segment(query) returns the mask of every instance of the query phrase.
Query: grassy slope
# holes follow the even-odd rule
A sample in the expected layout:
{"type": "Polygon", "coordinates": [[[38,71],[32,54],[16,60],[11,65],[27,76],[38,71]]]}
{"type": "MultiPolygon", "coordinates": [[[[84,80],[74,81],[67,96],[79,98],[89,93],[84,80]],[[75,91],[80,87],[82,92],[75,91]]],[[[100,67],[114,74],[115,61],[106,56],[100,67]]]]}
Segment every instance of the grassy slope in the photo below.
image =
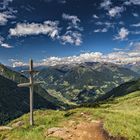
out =
{"type": "MultiPolygon", "coordinates": [[[[27,88],[21,88],[17,87],[17,83],[8,79],[4,77],[0,76],[0,125],[10,121],[24,114],[25,113],[29,112],[29,89],[27,88]]],[[[34,100],[35,98],[34,108],[38,109],[43,108],[55,109],[56,107],[55,105],[48,101],[47,101],[35,92],[34,93],[34,100]]]]}
{"type": "MultiPolygon", "coordinates": [[[[0,75],[14,82],[19,83],[24,83],[30,81],[26,78],[28,77],[26,77],[20,73],[12,70],[1,64],[0,65],[0,75]]],[[[69,106],[68,103],[64,103],[63,101],[59,100],[55,97],[53,96],[45,90],[39,85],[36,85],[34,89],[37,94],[40,94],[38,95],[43,97],[42,98],[48,102],[50,102],[55,106],[58,108],[67,108],[69,106]]]]}
{"type": "MultiPolygon", "coordinates": [[[[35,114],[36,123],[35,127],[30,127],[28,124],[28,120],[29,114],[27,114],[18,119],[13,121],[8,125],[10,126],[14,123],[20,120],[24,121],[26,125],[21,126],[23,127],[13,129],[12,131],[6,131],[0,132],[0,140],[2,140],[7,137],[9,138],[6,140],[32,140],[30,139],[39,140],[45,140],[45,136],[44,135],[48,128],[54,127],[57,126],[62,126],[64,121],[65,122],[69,120],[75,120],[75,121],[80,119],[82,122],[82,117],[78,117],[81,115],[81,112],[88,113],[92,119],[96,120],[103,120],[104,124],[104,127],[111,135],[118,136],[118,135],[126,137],[130,140],[139,140],[140,138],[140,91],[136,91],[128,95],[118,98],[114,100],[101,105],[99,108],[80,108],[72,110],[67,111],[63,111],[41,110],[36,111],[35,114]]],[[[59,138],[47,138],[47,140],[59,140],[59,138]]]]}

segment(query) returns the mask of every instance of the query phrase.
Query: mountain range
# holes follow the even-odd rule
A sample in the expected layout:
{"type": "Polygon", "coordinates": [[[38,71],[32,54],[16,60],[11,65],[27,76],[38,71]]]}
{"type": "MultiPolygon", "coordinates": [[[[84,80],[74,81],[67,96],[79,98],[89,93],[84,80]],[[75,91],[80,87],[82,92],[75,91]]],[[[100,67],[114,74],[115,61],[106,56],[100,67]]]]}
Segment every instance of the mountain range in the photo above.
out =
{"type": "MultiPolygon", "coordinates": [[[[39,108],[62,109],[66,109],[77,106],[87,103],[93,103],[100,98],[109,98],[111,93],[112,97],[115,92],[110,91],[114,88],[126,82],[139,78],[139,74],[127,68],[119,66],[114,64],[109,63],[85,62],[87,63],[68,65],[61,65],[46,67],[37,67],[41,71],[34,77],[36,81],[44,81],[44,83],[35,87],[34,93],[35,95],[35,108],[39,108]]],[[[0,113],[0,124],[1,124],[9,120],[17,117],[29,111],[29,92],[28,88],[21,88],[17,87],[17,83],[28,82],[28,75],[24,75],[15,70],[0,64],[0,87],[1,85],[0,92],[0,106],[2,111],[0,113]]],[[[22,68],[18,68],[18,70],[23,70],[22,68]]]]}
{"type": "Polygon", "coordinates": [[[139,74],[127,68],[123,67],[110,63],[109,63],[88,62],[80,64],[64,65],[59,65],[47,67],[42,69],[35,77],[36,80],[44,81],[44,84],[41,84],[42,87],[51,94],[58,96],[58,95],[71,102],[73,102],[77,104],[80,104],[88,102],[94,102],[97,98],[116,87],[123,83],[127,82],[131,80],[139,78],[139,74]]]}

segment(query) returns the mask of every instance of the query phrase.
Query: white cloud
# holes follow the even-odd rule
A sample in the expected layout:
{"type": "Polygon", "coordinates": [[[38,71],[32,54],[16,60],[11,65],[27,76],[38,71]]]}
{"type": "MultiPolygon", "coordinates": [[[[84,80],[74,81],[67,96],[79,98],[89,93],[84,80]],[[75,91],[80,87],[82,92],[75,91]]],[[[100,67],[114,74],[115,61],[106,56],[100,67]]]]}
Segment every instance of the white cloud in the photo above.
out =
{"type": "MultiPolygon", "coordinates": [[[[58,26],[59,22],[58,21],[52,22],[54,21],[46,21],[42,24],[38,23],[18,23],[15,28],[11,28],[9,31],[10,35],[13,36],[17,36],[21,37],[19,36],[35,35],[43,34],[47,35],[53,39],[58,39],[61,43],[65,44],[69,43],[69,44],[78,46],[81,45],[82,41],[82,34],[77,31],[73,31],[69,29],[65,34],[60,35],[60,28],[58,26]]],[[[72,22],[76,24],[76,21],[74,21],[72,22]]]]}
{"type": "Polygon", "coordinates": [[[79,30],[79,31],[83,31],[83,29],[84,28],[80,27],[79,23],[82,21],[75,15],[71,15],[63,13],[62,16],[63,19],[69,22],[68,24],[70,25],[66,28],[69,30],[70,29],[74,29],[72,28],[79,30]]]}
{"type": "Polygon", "coordinates": [[[4,13],[0,13],[0,25],[6,25],[8,21],[8,19],[12,19],[16,17],[12,15],[11,15],[6,12],[2,12],[4,13]]]}
{"type": "Polygon", "coordinates": [[[0,45],[4,40],[4,39],[1,35],[0,38],[0,45]]]}
{"type": "Polygon", "coordinates": [[[115,24],[116,23],[112,23],[108,21],[102,22],[99,21],[95,23],[96,25],[101,26],[105,26],[107,28],[113,28],[115,24]]]}
{"type": "Polygon", "coordinates": [[[125,0],[124,5],[128,5],[126,6],[131,5],[131,2],[130,1],[126,1],[125,0]]]}
{"type": "Polygon", "coordinates": [[[4,10],[8,7],[9,3],[13,2],[13,0],[2,0],[2,2],[0,2],[0,5],[2,5],[0,8],[2,10],[4,10]]]}
{"type": "Polygon", "coordinates": [[[128,36],[130,32],[128,31],[129,30],[123,27],[119,30],[117,37],[116,35],[114,39],[117,40],[123,40],[127,39],[127,35],[128,36]]]}
{"type": "Polygon", "coordinates": [[[4,42],[4,39],[1,35],[0,37],[0,45],[1,47],[9,49],[9,48],[13,48],[14,47],[4,42]]]}
{"type": "Polygon", "coordinates": [[[63,44],[69,43],[73,45],[80,46],[82,42],[82,37],[81,33],[75,32],[77,31],[71,32],[73,31],[68,31],[63,35],[61,36],[61,40],[63,44]]]}
{"type": "Polygon", "coordinates": [[[100,5],[100,7],[105,9],[109,9],[112,4],[111,0],[104,0],[100,5]]]}
{"type": "Polygon", "coordinates": [[[116,24],[117,23],[113,22],[112,23],[108,21],[104,21],[104,22],[99,21],[94,23],[96,24],[94,25],[98,26],[97,29],[94,30],[95,33],[99,33],[100,32],[104,33],[110,31],[108,30],[112,28],[113,30],[116,24]]]}
{"type": "Polygon", "coordinates": [[[115,48],[112,50],[117,51],[122,51],[124,49],[119,48],[115,48]]]}
{"type": "Polygon", "coordinates": [[[59,58],[60,57],[52,57],[45,59],[43,59],[41,63],[36,65],[47,65],[51,66],[65,64],[72,64],[79,63],[88,62],[97,61],[102,58],[102,53],[98,52],[90,52],[92,53],[87,53],[81,54],[78,56],[74,56],[76,55],[72,56],[59,58]]]}
{"type": "Polygon", "coordinates": [[[1,0],[0,3],[0,10],[3,12],[0,12],[0,25],[6,25],[6,23],[7,23],[9,19],[11,19],[15,18],[14,13],[18,12],[17,11],[10,7],[9,6],[10,3],[14,1],[12,0],[1,0]]]}
{"type": "Polygon", "coordinates": [[[140,0],[130,0],[131,3],[135,5],[140,5],[140,0]]]}
{"type": "Polygon", "coordinates": [[[62,16],[63,19],[70,21],[74,24],[72,25],[77,25],[80,21],[80,20],[77,16],[73,15],[71,15],[63,13],[62,16]]]}
{"type": "Polygon", "coordinates": [[[139,14],[137,13],[133,13],[134,18],[135,17],[139,17],[139,14]]]}
{"type": "MultiPolygon", "coordinates": [[[[114,48],[115,52],[110,53],[106,54],[104,54],[100,52],[91,52],[83,53],[77,56],[76,55],[65,57],[51,57],[42,59],[40,62],[36,63],[35,62],[35,66],[50,66],[66,64],[74,64],[88,62],[108,62],[122,65],[123,64],[132,64],[138,62],[140,62],[140,42],[134,42],[130,44],[132,48],[128,50],[129,49],[122,49],[114,48]]],[[[12,62],[13,66],[13,67],[20,66],[25,66],[29,64],[23,62],[23,61],[16,60],[14,59],[9,60],[12,62]]]]}
{"type": "Polygon", "coordinates": [[[42,24],[38,23],[18,23],[15,28],[11,28],[9,31],[10,35],[13,36],[22,36],[33,35],[46,34],[52,38],[53,39],[57,37],[58,37],[59,31],[58,23],[56,20],[55,22],[51,21],[46,21],[42,24]]]}
{"type": "MultiPolygon", "coordinates": [[[[135,51],[140,51],[140,42],[136,42],[132,44],[132,46],[135,51]]],[[[138,53],[139,53],[140,52],[138,52],[138,53]]]]}
{"type": "MultiPolygon", "coordinates": [[[[60,57],[52,57],[45,59],[42,60],[42,62],[37,64],[38,65],[47,65],[51,66],[65,64],[72,64],[88,62],[106,62],[118,64],[122,65],[123,64],[132,64],[138,62],[140,62],[140,50],[139,51],[135,49],[130,51],[131,50],[127,51],[124,51],[120,49],[121,50],[117,50],[117,52],[113,52],[108,54],[103,54],[99,52],[93,52],[80,54],[79,56],[73,56],[58,58],[60,57]]],[[[139,49],[140,48],[140,44],[137,45],[139,45],[139,49]]]]}
{"type": "MultiPolygon", "coordinates": [[[[0,10],[4,11],[2,12],[0,12],[0,26],[2,26],[6,25],[9,20],[10,19],[12,19],[16,17],[12,14],[16,12],[12,9],[13,8],[8,7],[9,3],[13,1],[14,0],[4,0],[0,2],[0,10]]],[[[13,48],[14,47],[5,42],[5,37],[4,39],[1,35],[0,37],[0,47],[6,48],[9,49],[9,48],[13,48]]]]}
{"type": "Polygon", "coordinates": [[[12,63],[12,67],[19,67],[24,66],[28,66],[28,64],[22,61],[15,59],[10,59],[8,60],[12,63]]]}
{"type": "Polygon", "coordinates": [[[79,32],[84,30],[82,29],[84,28],[80,27],[79,23],[82,21],[75,15],[71,15],[63,13],[62,16],[63,19],[67,21],[68,21],[68,25],[67,30],[65,34],[60,36],[60,40],[63,44],[67,44],[68,43],[72,45],[80,46],[82,43],[82,34],[79,32]]]}
{"type": "Polygon", "coordinates": [[[113,17],[120,16],[120,13],[124,11],[124,9],[125,8],[121,7],[116,6],[116,7],[109,9],[108,13],[109,15],[109,16],[113,17]]]}
{"type": "Polygon", "coordinates": [[[133,24],[130,26],[136,27],[140,27],[140,23],[135,23],[137,24],[133,24]]]}
{"type": "Polygon", "coordinates": [[[108,31],[108,29],[106,28],[102,28],[104,29],[95,29],[94,32],[97,33],[101,32],[104,33],[108,31]]]}
{"type": "Polygon", "coordinates": [[[140,1],[138,0],[129,0],[123,3],[126,5],[132,5],[130,4],[136,5],[140,5],[140,1]]]}
{"type": "Polygon", "coordinates": [[[12,48],[14,47],[6,43],[2,43],[1,46],[5,48],[12,48]]]}
{"type": "Polygon", "coordinates": [[[95,14],[94,13],[93,18],[98,19],[100,18],[95,14]]]}

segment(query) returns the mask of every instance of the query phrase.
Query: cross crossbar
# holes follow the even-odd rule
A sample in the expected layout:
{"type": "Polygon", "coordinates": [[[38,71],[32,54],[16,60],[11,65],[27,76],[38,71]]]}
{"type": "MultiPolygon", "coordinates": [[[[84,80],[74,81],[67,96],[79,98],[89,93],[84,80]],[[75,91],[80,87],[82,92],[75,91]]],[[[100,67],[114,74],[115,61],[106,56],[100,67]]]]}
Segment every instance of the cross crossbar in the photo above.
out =
{"type": "Polygon", "coordinates": [[[34,121],[33,110],[33,93],[34,85],[41,83],[44,83],[42,82],[34,82],[33,76],[34,74],[39,72],[40,71],[35,71],[33,68],[33,61],[34,60],[30,59],[29,64],[29,70],[23,70],[22,72],[28,73],[29,75],[29,83],[24,83],[18,84],[18,87],[29,87],[30,89],[30,125],[34,125],[34,121]]]}

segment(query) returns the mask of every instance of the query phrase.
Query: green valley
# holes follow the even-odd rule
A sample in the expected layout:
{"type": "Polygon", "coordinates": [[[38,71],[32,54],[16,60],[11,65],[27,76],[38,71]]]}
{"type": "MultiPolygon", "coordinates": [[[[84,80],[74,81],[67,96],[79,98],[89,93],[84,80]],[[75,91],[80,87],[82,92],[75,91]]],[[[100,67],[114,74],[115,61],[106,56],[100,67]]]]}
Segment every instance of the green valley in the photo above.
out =
{"type": "Polygon", "coordinates": [[[77,104],[81,104],[90,102],[94,102],[98,97],[102,95],[123,83],[131,80],[139,78],[139,74],[136,73],[128,69],[114,64],[108,63],[88,62],[82,64],[64,65],[58,65],[42,69],[39,74],[38,73],[35,77],[36,80],[44,81],[45,83],[41,85],[46,91],[51,91],[48,93],[58,95],[64,98],[64,99],[77,104]]]}

